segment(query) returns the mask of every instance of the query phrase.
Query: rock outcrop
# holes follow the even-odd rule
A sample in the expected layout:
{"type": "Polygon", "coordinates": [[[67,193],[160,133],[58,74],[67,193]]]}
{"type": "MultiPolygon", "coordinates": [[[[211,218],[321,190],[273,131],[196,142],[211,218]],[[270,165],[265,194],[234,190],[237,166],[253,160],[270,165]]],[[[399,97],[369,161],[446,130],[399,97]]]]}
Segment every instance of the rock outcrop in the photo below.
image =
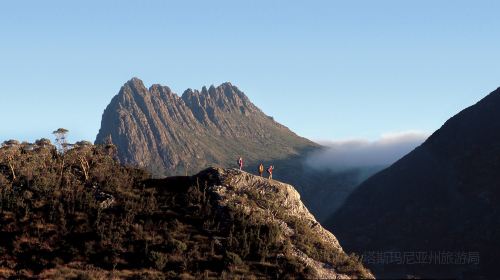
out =
{"type": "Polygon", "coordinates": [[[293,186],[275,180],[271,180],[257,176],[235,169],[209,168],[195,176],[199,182],[208,182],[207,193],[215,197],[217,208],[228,209],[233,212],[241,212],[258,223],[279,228],[276,238],[282,243],[291,244],[281,254],[286,255],[298,261],[310,271],[309,277],[317,279],[331,279],[372,278],[371,273],[360,266],[356,259],[350,259],[343,250],[335,236],[319,224],[302,202],[299,194],[293,186]],[[319,257],[322,253],[321,249],[337,255],[338,263],[329,262],[319,257]],[[341,263],[345,264],[346,260],[356,267],[355,271],[346,272],[337,266],[341,263]],[[307,238],[309,244],[315,244],[314,248],[309,248],[298,240],[302,238],[307,238]],[[304,234],[308,236],[299,236],[304,234]]]}

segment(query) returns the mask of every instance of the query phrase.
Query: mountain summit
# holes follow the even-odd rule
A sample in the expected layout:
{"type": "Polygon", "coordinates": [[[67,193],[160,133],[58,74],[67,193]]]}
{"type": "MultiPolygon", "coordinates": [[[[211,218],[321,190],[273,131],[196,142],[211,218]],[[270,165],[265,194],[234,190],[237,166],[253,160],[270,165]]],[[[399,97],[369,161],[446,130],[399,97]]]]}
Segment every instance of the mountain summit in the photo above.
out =
{"type": "Polygon", "coordinates": [[[211,165],[232,165],[238,156],[243,156],[246,162],[254,164],[260,161],[283,159],[296,155],[303,151],[319,147],[318,145],[297,135],[265,114],[250,101],[246,95],[231,83],[224,83],[218,86],[203,87],[201,91],[189,89],[185,91],[181,97],[172,92],[170,88],[156,84],[147,89],[139,78],[131,78],[120,90],[105,110],[102,119],[101,127],[96,139],[96,143],[104,143],[109,139],[118,147],[118,155],[121,162],[147,168],[157,175],[182,174],[199,170],[211,165]]]}

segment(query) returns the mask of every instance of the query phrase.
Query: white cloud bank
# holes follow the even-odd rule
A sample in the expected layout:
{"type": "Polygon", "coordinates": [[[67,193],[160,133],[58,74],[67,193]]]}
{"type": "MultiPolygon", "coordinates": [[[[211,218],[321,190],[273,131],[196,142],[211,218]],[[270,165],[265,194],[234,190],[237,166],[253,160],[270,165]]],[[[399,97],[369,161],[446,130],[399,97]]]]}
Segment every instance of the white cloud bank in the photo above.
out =
{"type": "Polygon", "coordinates": [[[339,141],[320,141],[318,142],[328,148],[325,150],[312,154],[305,162],[310,166],[317,169],[329,169],[335,171],[343,171],[351,169],[387,166],[395,162],[421,144],[428,138],[429,134],[419,131],[405,131],[401,132],[384,134],[378,139],[374,141],[370,141],[362,139],[355,139],[339,141]]]}

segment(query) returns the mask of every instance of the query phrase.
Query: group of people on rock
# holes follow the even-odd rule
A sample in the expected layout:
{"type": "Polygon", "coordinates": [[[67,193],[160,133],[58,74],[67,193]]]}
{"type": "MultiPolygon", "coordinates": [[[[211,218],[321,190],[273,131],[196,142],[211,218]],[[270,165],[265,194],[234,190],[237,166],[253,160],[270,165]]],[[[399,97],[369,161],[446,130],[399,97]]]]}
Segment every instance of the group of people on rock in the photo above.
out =
{"type": "MultiPolygon", "coordinates": [[[[272,179],[272,177],[274,169],[274,165],[270,165],[267,169],[267,173],[269,174],[269,179],[272,179]]],[[[261,163],[258,168],[258,172],[261,177],[263,177],[264,169],[264,165],[261,163]]],[[[243,158],[241,157],[240,156],[237,162],[238,165],[240,170],[243,170],[243,158]]]]}

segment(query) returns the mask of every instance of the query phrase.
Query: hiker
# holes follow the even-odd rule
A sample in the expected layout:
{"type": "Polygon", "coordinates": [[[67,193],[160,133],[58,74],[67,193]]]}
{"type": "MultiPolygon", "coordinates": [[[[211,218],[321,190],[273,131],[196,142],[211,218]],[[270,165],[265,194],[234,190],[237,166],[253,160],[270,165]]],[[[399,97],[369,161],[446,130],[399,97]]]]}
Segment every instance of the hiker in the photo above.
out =
{"type": "Polygon", "coordinates": [[[264,167],[265,166],[261,163],[259,166],[258,170],[261,178],[262,176],[263,178],[264,167]]]}
{"type": "Polygon", "coordinates": [[[272,166],[271,164],[270,166],[267,170],[267,171],[269,174],[269,179],[272,179],[272,175],[274,168],[273,164],[272,166]]]}
{"type": "Polygon", "coordinates": [[[238,165],[240,170],[242,170],[243,166],[243,160],[241,156],[238,160],[238,165]]]}

